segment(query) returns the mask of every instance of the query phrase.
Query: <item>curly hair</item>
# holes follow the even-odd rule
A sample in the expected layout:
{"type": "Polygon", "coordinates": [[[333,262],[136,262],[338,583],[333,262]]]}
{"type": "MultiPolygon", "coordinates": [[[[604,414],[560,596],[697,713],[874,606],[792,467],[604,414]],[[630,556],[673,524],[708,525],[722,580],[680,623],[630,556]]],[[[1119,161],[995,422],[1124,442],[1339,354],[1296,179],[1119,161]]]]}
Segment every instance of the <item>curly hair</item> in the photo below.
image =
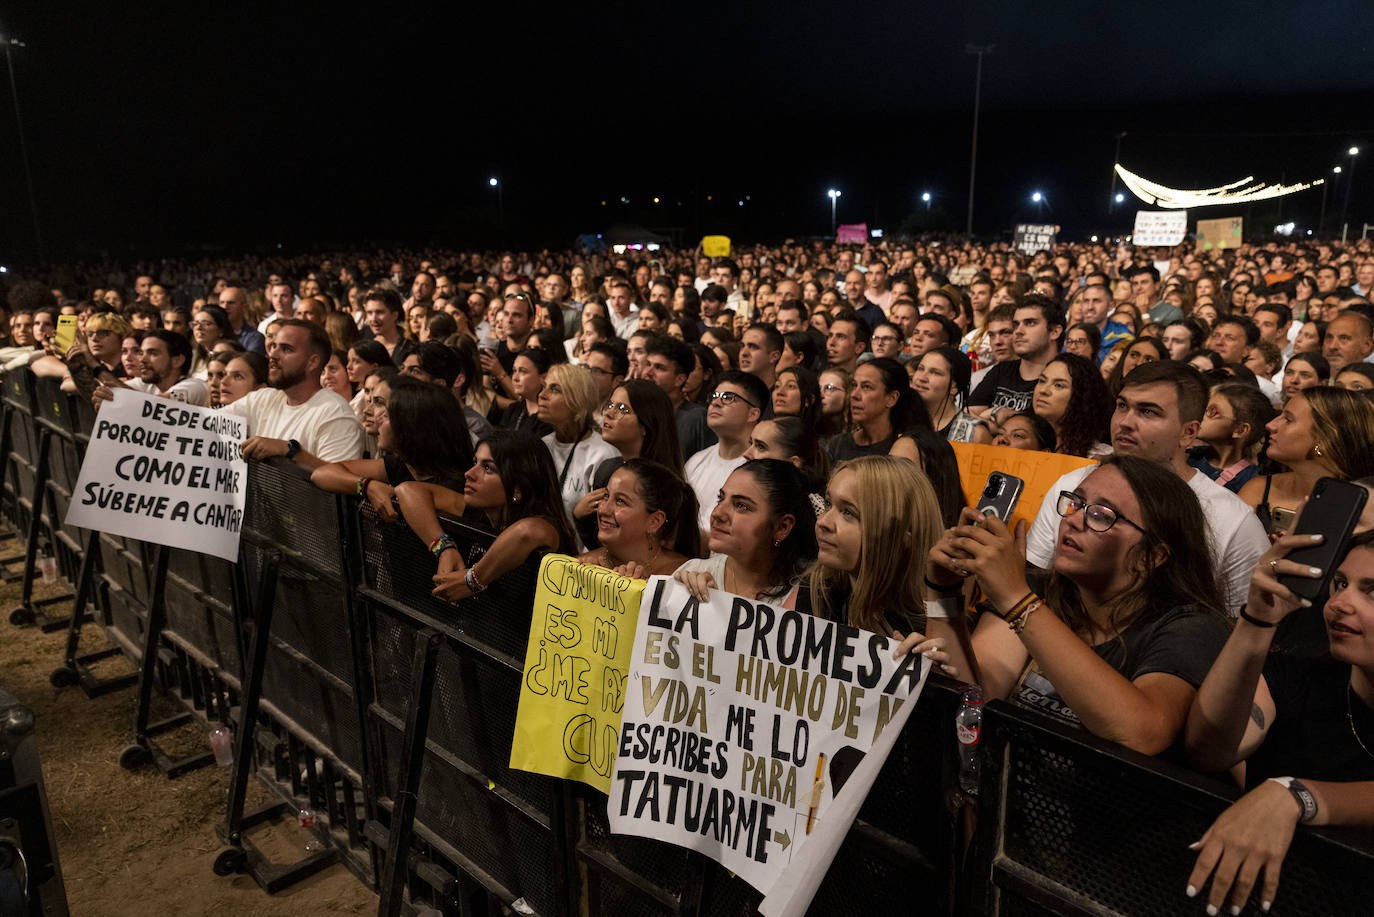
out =
{"type": "Polygon", "coordinates": [[[1059,453],[1086,457],[1092,445],[1110,440],[1109,425],[1114,406],[1114,400],[1096,365],[1091,360],[1068,353],[1059,353],[1050,363],[1063,363],[1070,374],[1071,386],[1070,400],[1059,426],[1055,451],[1059,453]]]}

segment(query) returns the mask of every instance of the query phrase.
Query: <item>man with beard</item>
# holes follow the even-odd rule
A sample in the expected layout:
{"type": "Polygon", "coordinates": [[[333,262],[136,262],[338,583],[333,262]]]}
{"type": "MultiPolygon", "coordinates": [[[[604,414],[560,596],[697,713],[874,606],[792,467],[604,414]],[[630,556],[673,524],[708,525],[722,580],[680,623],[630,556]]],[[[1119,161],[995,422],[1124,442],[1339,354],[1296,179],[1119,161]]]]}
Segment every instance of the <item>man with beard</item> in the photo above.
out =
{"type": "Polygon", "coordinates": [[[268,387],[251,392],[224,409],[247,419],[249,436],[241,450],[246,459],[260,459],[283,456],[311,470],[323,463],[361,459],[364,446],[363,430],[347,400],[336,392],[321,387],[321,371],[333,352],[326,330],[308,321],[292,319],[281,322],[268,354],[268,387]]]}
{"type": "Polygon", "coordinates": [[[121,382],[106,374],[102,374],[102,384],[94,391],[94,402],[98,410],[101,402],[114,398],[111,386],[128,388],[148,394],[161,396],[199,406],[207,406],[209,401],[208,385],[204,382],[187,376],[186,372],[192,360],[191,345],[187,339],[176,333],[155,328],[145,333],[141,346],[140,369],[139,378],[121,382]]]}

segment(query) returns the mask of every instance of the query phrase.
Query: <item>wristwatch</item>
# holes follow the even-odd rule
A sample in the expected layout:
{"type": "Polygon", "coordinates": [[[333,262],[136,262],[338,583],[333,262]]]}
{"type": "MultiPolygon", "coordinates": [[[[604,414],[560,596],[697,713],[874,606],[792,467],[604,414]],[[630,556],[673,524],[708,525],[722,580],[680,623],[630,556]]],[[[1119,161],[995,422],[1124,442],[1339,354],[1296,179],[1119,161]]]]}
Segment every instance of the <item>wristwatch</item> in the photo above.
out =
{"type": "Polygon", "coordinates": [[[1272,781],[1286,788],[1298,802],[1301,808],[1300,823],[1306,824],[1311,822],[1316,816],[1318,812],[1318,805],[1314,794],[1300,781],[1292,776],[1268,778],[1272,781]]]}
{"type": "Polygon", "coordinates": [[[293,460],[302,448],[300,443],[294,439],[287,440],[287,448],[285,456],[288,460],[293,460]]]}

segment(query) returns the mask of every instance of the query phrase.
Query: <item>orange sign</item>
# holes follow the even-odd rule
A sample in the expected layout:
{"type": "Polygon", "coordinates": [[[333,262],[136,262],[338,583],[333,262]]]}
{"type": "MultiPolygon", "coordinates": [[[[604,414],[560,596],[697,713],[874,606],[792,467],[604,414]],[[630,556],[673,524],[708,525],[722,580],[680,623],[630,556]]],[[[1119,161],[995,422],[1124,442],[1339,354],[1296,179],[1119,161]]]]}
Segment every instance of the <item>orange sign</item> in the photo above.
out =
{"type": "Polygon", "coordinates": [[[1014,528],[1016,521],[1024,519],[1028,525],[1033,521],[1047,492],[1059,477],[1076,469],[1095,464],[1093,460],[1072,456],[1016,449],[1009,447],[952,442],[957,459],[963,491],[970,506],[976,506],[990,473],[996,471],[1023,479],[1024,487],[1016,509],[1009,524],[1014,528]]]}

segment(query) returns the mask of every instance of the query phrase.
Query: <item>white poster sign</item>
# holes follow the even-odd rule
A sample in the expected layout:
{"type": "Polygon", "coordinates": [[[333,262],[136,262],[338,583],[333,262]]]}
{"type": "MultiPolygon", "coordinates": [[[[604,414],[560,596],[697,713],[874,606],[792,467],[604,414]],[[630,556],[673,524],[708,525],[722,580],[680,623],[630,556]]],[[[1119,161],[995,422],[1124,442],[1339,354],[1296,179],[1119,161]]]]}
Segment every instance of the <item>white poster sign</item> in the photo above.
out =
{"type": "Polygon", "coordinates": [[[236,560],[245,505],[246,465],[239,452],[246,435],[246,421],[241,417],[117,387],[112,401],[105,402],[99,410],[66,519],[68,524],[236,560]]]}
{"type": "Polygon", "coordinates": [[[1137,211],[1132,241],[1135,246],[1173,246],[1183,241],[1187,231],[1187,210],[1155,211],[1143,211],[1137,211]]]}
{"type": "Polygon", "coordinates": [[[891,657],[896,644],[883,636],[712,589],[708,603],[698,603],[683,586],[666,577],[653,577],[645,590],[626,687],[619,748],[607,804],[611,830],[681,845],[710,856],[766,895],[763,912],[772,915],[803,914],[921,691],[929,668],[922,656],[891,657]]]}

